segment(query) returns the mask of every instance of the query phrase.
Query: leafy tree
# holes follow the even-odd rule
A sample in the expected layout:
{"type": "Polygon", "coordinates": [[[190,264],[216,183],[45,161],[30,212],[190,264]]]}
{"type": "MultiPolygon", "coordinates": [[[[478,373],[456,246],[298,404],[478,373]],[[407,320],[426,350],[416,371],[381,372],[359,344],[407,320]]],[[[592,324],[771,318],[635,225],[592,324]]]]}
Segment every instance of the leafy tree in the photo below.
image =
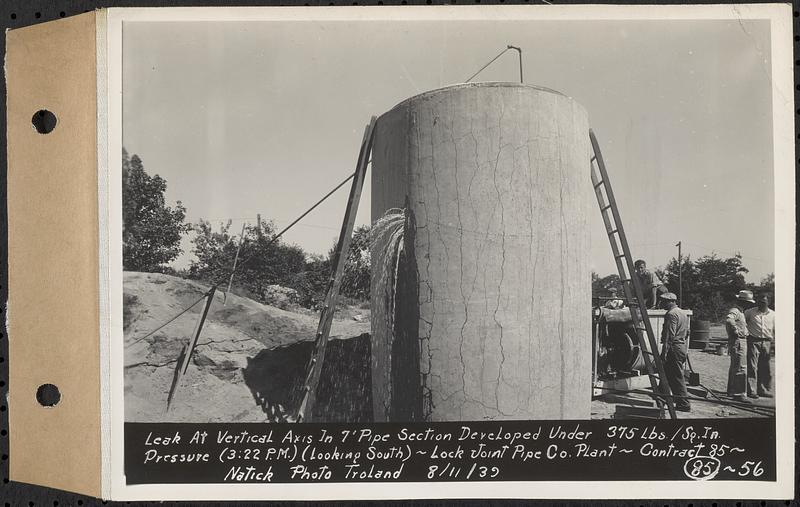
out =
{"type": "MultiPolygon", "coordinates": [[[[733,257],[727,258],[721,258],[713,253],[693,261],[688,256],[682,260],[683,290],[683,306],[694,311],[695,318],[711,320],[717,322],[723,319],[734,296],[738,291],[748,287],[743,275],[749,270],[743,265],[741,255],[737,254],[733,257]]],[[[679,294],[678,277],[678,265],[677,260],[673,258],[663,270],[655,270],[657,274],[672,292],[679,294]]]]}
{"type": "MultiPolygon", "coordinates": [[[[275,233],[274,223],[261,220],[260,224],[246,225],[235,276],[237,286],[244,289],[250,295],[262,300],[265,289],[269,285],[276,284],[302,291],[306,287],[295,287],[303,280],[297,276],[306,270],[306,253],[299,247],[278,241],[271,243],[275,233]]],[[[208,221],[201,221],[195,225],[194,253],[197,258],[189,267],[189,276],[215,283],[225,284],[229,279],[240,237],[229,234],[230,222],[221,226],[216,232],[208,221]]]]}
{"type": "Polygon", "coordinates": [[[759,284],[749,284],[748,289],[753,291],[755,295],[764,293],[770,296],[770,307],[774,309],[775,278],[774,273],[768,273],[765,277],[761,279],[759,284]]]}
{"type": "MultiPolygon", "coordinates": [[[[686,303],[690,293],[694,292],[697,285],[698,271],[694,261],[692,261],[691,256],[688,255],[683,257],[681,263],[682,273],[683,301],[684,307],[690,308],[686,303]]],[[[679,272],[677,259],[672,258],[664,269],[656,268],[654,272],[670,291],[677,295],[680,295],[679,272]]]]}
{"type": "Polygon", "coordinates": [[[319,255],[312,255],[307,258],[305,270],[295,275],[291,283],[292,288],[298,291],[300,295],[300,305],[309,308],[317,308],[324,302],[331,270],[330,259],[319,255]]]}
{"type": "Polygon", "coordinates": [[[182,251],[180,247],[181,235],[192,228],[184,223],[186,209],[179,200],[173,209],[165,204],[164,193],[166,189],[166,181],[157,175],[151,177],[145,171],[141,160],[136,154],[129,158],[128,154],[123,147],[122,156],[122,169],[123,269],[133,271],[160,272],[166,269],[165,265],[175,259],[182,251]]]}
{"type": "Polygon", "coordinates": [[[592,272],[592,298],[595,300],[600,297],[609,297],[614,289],[619,297],[623,297],[623,291],[618,274],[611,274],[601,278],[597,273],[592,272]]]}
{"type": "Polygon", "coordinates": [[[756,289],[757,291],[766,292],[770,294],[774,294],[775,286],[775,277],[774,273],[768,273],[760,282],[760,286],[756,289]]]}
{"type": "MultiPolygon", "coordinates": [[[[330,250],[327,257],[306,254],[300,247],[285,244],[279,241],[272,243],[276,230],[272,222],[262,220],[260,224],[246,225],[234,281],[234,288],[245,295],[262,301],[265,289],[269,285],[276,284],[297,290],[300,296],[300,305],[309,308],[315,308],[323,302],[328,288],[332,268],[331,259],[335,246],[330,250]]],[[[225,285],[230,275],[240,238],[230,232],[231,222],[222,224],[215,230],[209,222],[201,220],[193,227],[197,235],[193,238],[195,259],[187,270],[189,277],[225,285]]],[[[370,277],[369,226],[360,226],[354,232],[345,264],[340,294],[365,301],[369,297],[370,277]]]]}
{"type": "Polygon", "coordinates": [[[210,222],[202,220],[193,226],[196,235],[193,239],[194,247],[193,252],[198,260],[193,260],[189,268],[189,275],[194,278],[213,279],[218,282],[224,278],[225,271],[231,269],[237,248],[236,239],[229,232],[231,222],[229,221],[225,224],[221,224],[218,231],[214,230],[210,222]]]}

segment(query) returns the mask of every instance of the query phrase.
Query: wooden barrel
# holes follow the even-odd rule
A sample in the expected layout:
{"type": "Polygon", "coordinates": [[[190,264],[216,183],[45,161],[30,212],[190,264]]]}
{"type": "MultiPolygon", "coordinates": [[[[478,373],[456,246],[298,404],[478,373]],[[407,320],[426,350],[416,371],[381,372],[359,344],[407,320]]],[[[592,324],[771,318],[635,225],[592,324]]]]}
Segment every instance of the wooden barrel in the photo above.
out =
{"type": "Polygon", "coordinates": [[[705,349],[710,341],[710,322],[705,320],[696,320],[691,322],[690,340],[689,347],[692,349],[705,349]]]}

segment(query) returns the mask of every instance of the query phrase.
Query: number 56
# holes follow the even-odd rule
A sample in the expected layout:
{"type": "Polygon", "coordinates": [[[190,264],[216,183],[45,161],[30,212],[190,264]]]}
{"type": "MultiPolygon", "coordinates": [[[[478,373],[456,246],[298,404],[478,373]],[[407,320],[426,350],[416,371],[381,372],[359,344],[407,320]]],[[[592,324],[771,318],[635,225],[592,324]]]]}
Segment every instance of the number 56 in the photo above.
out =
{"type": "Polygon", "coordinates": [[[752,474],[753,477],[758,477],[762,475],[764,471],[761,465],[763,463],[760,461],[756,462],[750,461],[745,461],[741,466],[738,475],[744,477],[752,474]]]}

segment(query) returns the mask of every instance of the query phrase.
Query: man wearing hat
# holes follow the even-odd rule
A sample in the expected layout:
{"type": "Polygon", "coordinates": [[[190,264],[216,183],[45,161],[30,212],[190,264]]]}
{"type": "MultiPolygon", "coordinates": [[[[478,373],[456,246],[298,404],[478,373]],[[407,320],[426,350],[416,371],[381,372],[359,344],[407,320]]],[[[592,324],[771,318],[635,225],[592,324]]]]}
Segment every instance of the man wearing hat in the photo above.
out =
{"type": "Polygon", "coordinates": [[[773,376],[772,367],[770,363],[770,355],[775,335],[775,312],[769,308],[769,296],[761,293],[756,299],[756,307],[745,310],[745,317],[748,330],[748,361],[747,374],[748,384],[747,389],[749,397],[756,399],[761,396],[772,397],[771,385],[773,376]]]}
{"type": "Polygon", "coordinates": [[[677,297],[673,292],[660,293],[659,300],[660,305],[665,311],[661,340],[662,342],[662,355],[666,379],[674,397],[676,410],[687,412],[691,410],[684,378],[684,365],[687,358],[688,346],[689,318],[685,311],[677,306],[677,297]]]}
{"type": "Polygon", "coordinates": [[[748,345],[747,338],[749,334],[744,311],[755,305],[752,292],[747,290],[740,290],[735,297],[735,304],[729,310],[725,321],[728,338],[728,348],[730,360],[727,388],[727,394],[737,401],[744,401],[747,394],[747,355],[748,345]]]}

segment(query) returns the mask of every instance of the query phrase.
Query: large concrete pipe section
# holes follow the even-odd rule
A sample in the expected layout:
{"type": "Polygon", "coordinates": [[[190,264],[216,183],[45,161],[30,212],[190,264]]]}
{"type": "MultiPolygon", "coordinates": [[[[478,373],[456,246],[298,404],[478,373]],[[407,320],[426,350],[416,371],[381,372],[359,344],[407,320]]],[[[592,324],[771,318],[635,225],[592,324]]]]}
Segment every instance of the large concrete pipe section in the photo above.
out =
{"type": "Polygon", "coordinates": [[[587,214],[592,203],[587,113],[582,106],[561,93],[539,87],[508,83],[482,83],[451,86],[408,98],[378,119],[372,158],[372,220],[378,220],[389,208],[406,208],[402,253],[398,255],[373,247],[372,346],[373,405],[375,421],[398,420],[570,419],[590,417],[591,373],[591,298],[587,214]],[[375,267],[383,264],[389,254],[398,278],[393,296],[386,289],[385,277],[376,276],[375,267]]]}

